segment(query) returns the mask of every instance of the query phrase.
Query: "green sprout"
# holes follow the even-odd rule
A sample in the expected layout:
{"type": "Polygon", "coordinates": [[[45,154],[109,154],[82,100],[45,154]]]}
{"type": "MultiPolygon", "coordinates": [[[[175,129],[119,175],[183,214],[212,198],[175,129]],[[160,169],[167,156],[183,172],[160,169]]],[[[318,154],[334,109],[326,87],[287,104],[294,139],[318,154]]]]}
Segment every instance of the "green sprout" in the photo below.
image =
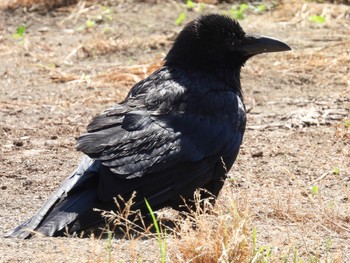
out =
{"type": "Polygon", "coordinates": [[[299,262],[298,259],[298,251],[296,248],[293,253],[293,263],[298,263],[299,262]]]}
{"type": "Polygon", "coordinates": [[[313,195],[317,195],[319,191],[319,187],[317,185],[313,185],[315,186],[312,186],[310,190],[312,194],[313,195]]]}
{"type": "Polygon", "coordinates": [[[186,13],[182,12],[177,19],[175,23],[178,27],[179,26],[182,24],[186,17],[186,13]]]}
{"type": "Polygon", "coordinates": [[[16,30],[16,33],[11,36],[15,39],[23,39],[25,35],[26,27],[25,25],[23,25],[19,26],[16,30]]]}
{"type": "Polygon", "coordinates": [[[166,259],[166,245],[163,232],[159,226],[154,212],[151,207],[146,198],[144,198],[146,206],[150,213],[153,223],[154,226],[156,230],[158,238],[158,242],[161,256],[161,263],[165,263],[166,259]]]}
{"type": "Polygon", "coordinates": [[[313,15],[309,17],[309,21],[319,24],[324,24],[326,22],[326,18],[323,16],[315,15],[313,15]]]}
{"type": "Polygon", "coordinates": [[[192,9],[196,6],[195,5],[192,0],[187,0],[186,3],[187,10],[188,9],[192,9]]]}
{"type": "Polygon", "coordinates": [[[86,26],[87,28],[91,28],[95,26],[96,24],[97,23],[93,20],[89,19],[86,21],[86,26]]]}
{"type": "Polygon", "coordinates": [[[261,4],[255,7],[255,11],[258,13],[265,13],[267,10],[268,9],[266,4],[264,3],[261,4]]]}
{"type": "Polygon", "coordinates": [[[199,12],[203,12],[206,7],[205,3],[201,2],[200,4],[199,2],[199,6],[198,10],[199,12]]]}
{"type": "Polygon", "coordinates": [[[340,169],[336,167],[332,169],[334,170],[331,172],[335,175],[339,175],[340,173],[340,169]]]}
{"type": "Polygon", "coordinates": [[[112,242],[113,236],[113,232],[108,229],[107,235],[108,235],[106,247],[106,250],[108,254],[108,261],[106,262],[112,262],[112,255],[113,249],[112,242]]]}
{"type": "Polygon", "coordinates": [[[249,6],[247,4],[243,3],[238,6],[232,6],[231,11],[230,9],[230,14],[232,18],[239,20],[241,20],[245,18],[245,13],[247,10],[249,6]]]}
{"type": "Polygon", "coordinates": [[[257,245],[257,231],[255,226],[253,229],[252,238],[253,244],[252,249],[252,253],[255,254],[257,245]]]}
{"type": "Polygon", "coordinates": [[[345,120],[344,123],[345,128],[350,128],[350,120],[345,120]]]}

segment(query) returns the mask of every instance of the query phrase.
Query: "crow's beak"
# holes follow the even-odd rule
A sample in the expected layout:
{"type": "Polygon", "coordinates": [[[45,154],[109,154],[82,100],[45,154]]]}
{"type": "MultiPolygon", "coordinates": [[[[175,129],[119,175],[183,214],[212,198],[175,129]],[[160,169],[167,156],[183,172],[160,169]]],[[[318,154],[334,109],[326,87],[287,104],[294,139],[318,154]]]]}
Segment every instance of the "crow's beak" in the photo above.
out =
{"type": "Polygon", "coordinates": [[[262,36],[258,36],[248,35],[242,43],[241,47],[242,51],[246,52],[247,56],[252,56],[263,53],[274,52],[278,52],[291,50],[291,47],[285,43],[279,40],[273,38],[262,36]]]}

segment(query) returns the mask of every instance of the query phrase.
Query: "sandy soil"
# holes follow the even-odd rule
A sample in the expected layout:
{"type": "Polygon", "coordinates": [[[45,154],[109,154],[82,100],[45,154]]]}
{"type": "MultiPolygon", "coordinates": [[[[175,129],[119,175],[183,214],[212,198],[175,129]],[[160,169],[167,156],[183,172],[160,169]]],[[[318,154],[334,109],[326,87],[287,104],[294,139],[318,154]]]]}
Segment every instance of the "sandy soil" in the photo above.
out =
{"type": "MultiPolygon", "coordinates": [[[[281,5],[272,11],[260,15],[249,14],[241,23],[246,32],[268,35],[284,40],[294,48],[293,52],[258,56],[249,61],[242,72],[242,82],[248,114],[248,126],[243,146],[218,203],[234,197],[240,207],[248,211],[250,229],[256,228],[258,246],[270,247],[275,254],[287,256],[296,251],[301,259],[308,262],[314,257],[323,261],[350,262],[350,128],[345,126],[350,114],[350,15],[348,6],[310,3],[295,0],[281,5]],[[327,17],[324,24],[311,23],[308,18],[315,14],[327,17]]],[[[75,139],[82,133],[92,117],[123,98],[133,83],[148,74],[159,65],[180,27],[176,26],[175,22],[180,13],[186,9],[185,5],[171,1],[161,4],[134,3],[81,5],[58,9],[42,14],[17,10],[13,12],[2,11],[0,15],[0,186],[0,234],[4,233],[32,215],[60,183],[75,167],[82,155],[75,150],[75,139]],[[25,36],[17,38],[13,36],[18,26],[26,24],[25,36]]],[[[106,240],[98,240],[71,238],[36,238],[26,241],[0,238],[0,262],[155,262],[159,260],[157,240],[136,241],[114,240],[111,258],[106,251],[106,240]]],[[[227,5],[205,6],[204,12],[228,11],[231,7],[227,5]]],[[[187,11],[186,22],[199,15],[199,11],[187,11]]]]}

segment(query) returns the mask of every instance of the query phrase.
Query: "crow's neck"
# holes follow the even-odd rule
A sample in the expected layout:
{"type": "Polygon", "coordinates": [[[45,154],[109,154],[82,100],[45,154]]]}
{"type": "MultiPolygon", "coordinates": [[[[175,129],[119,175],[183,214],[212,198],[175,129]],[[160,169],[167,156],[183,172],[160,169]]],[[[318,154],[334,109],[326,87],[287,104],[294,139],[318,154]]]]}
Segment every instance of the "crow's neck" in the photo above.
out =
{"type": "Polygon", "coordinates": [[[212,74],[215,74],[216,77],[227,84],[229,86],[236,90],[237,90],[241,91],[240,72],[240,68],[215,68],[212,74]]]}
{"type": "Polygon", "coordinates": [[[235,90],[243,103],[243,92],[241,86],[240,76],[240,72],[241,68],[237,69],[231,69],[217,70],[220,71],[216,74],[220,75],[221,73],[222,77],[222,78],[229,86],[230,87],[235,90]]]}
{"type": "Polygon", "coordinates": [[[243,98],[241,86],[240,75],[241,67],[235,67],[213,66],[215,65],[204,67],[201,65],[197,67],[192,64],[174,64],[170,65],[166,63],[165,65],[170,67],[180,68],[188,72],[198,72],[202,75],[212,77],[224,83],[228,87],[238,94],[243,102],[243,98]]]}

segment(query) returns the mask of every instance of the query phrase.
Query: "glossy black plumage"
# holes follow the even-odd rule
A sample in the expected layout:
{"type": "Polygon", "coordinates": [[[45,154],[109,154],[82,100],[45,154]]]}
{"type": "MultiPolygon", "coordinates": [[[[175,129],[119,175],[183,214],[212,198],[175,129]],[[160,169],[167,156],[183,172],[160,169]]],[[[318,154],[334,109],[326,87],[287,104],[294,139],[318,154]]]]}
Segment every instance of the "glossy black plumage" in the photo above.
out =
{"type": "Polygon", "coordinates": [[[204,188],[217,197],[221,189],[227,172],[232,166],[237,156],[242,141],[246,123],[246,118],[240,82],[240,70],[248,58],[258,53],[282,51],[291,49],[282,42],[268,38],[262,38],[246,35],[237,22],[223,15],[205,15],[189,23],[179,35],[165,59],[164,66],[133,87],[124,101],[107,110],[92,120],[88,127],[87,132],[78,139],[77,148],[87,155],[76,170],[61,186],[57,192],[32,219],[18,227],[7,236],[25,238],[32,236],[30,231],[37,231],[49,236],[61,235],[67,229],[71,232],[82,230],[101,222],[101,217],[91,208],[114,209],[113,197],[121,195],[126,199],[130,197],[133,191],[137,192],[134,208],[145,211],[144,198],[148,200],[154,210],[167,206],[178,208],[184,198],[192,198],[194,191],[198,188],[204,188]]]}

